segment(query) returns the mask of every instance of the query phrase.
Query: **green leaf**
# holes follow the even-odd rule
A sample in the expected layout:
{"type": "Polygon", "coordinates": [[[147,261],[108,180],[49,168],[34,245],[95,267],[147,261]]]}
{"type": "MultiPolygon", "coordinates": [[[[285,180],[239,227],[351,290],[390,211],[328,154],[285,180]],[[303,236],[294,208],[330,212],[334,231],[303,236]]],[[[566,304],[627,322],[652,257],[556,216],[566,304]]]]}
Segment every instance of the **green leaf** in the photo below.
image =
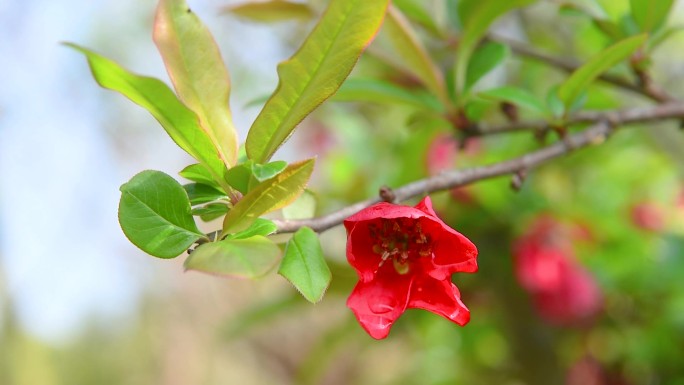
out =
{"type": "Polygon", "coordinates": [[[479,41],[484,35],[489,27],[497,18],[513,9],[531,4],[536,0],[512,0],[503,2],[499,0],[463,0],[458,3],[459,16],[463,30],[461,34],[457,51],[457,57],[454,69],[455,90],[457,95],[461,95],[465,87],[465,80],[467,68],[472,54],[479,41]]]}
{"type": "Polygon", "coordinates": [[[219,187],[215,180],[213,179],[212,175],[206,167],[201,164],[193,164],[186,167],[178,173],[180,176],[191,181],[208,185],[215,187],[219,187]]]}
{"type": "Polygon", "coordinates": [[[354,66],[362,52],[374,37],[381,24],[389,0],[332,0],[322,18],[297,52],[290,59],[278,65],[279,85],[258,116],[250,129],[246,143],[248,157],[258,163],[265,163],[290,135],[298,124],[319,105],[335,93],[354,66]]]}
{"type": "Polygon", "coordinates": [[[197,16],[190,10],[184,0],[160,0],[157,9],[153,36],[178,95],[185,105],[195,112],[199,118],[200,126],[211,141],[219,157],[228,168],[236,163],[238,147],[236,130],[233,126],[229,105],[230,80],[218,48],[210,32],[197,16]]]}
{"type": "Polygon", "coordinates": [[[228,198],[225,192],[219,190],[212,186],[199,183],[190,183],[183,186],[189,198],[190,202],[192,206],[228,198]]]}
{"type": "Polygon", "coordinates": [[[213,179],[223,187],[228,187],[223,178],[226,169],[224,164],[217,156],[212,143],[200,127],[197,116],[180,101],[169,87],[158,79],[136,75],[123,68],[116,63],[92,51],[74,44],[66,43],[66,45],[77,50],[86,56],[93,75],[96,80],[102,87],[119,92],[135,103],[148,110],[159,122],[176,144],[204,165],[211,174],[213,179]]]}
{"type": "Polygon", "coordinates": [[[389,82],[375,79],[347,79],[332,99],[339,102],[350,101],[354,101],[378,103],[403,104],[430,110],[437,112],[443,112],[443,107],[438,100],[432,94],[426,93],[418,93],[404,89],[389,82]]]}
{"type": "Polygon", "coordinates": [[[272,0],[268,1],[250,1],[226,7],[221,10],[225,13],[231,13],[237,16],[256,22],[273,22],[289,20],[305,20],[311,18],[314,14],[312,9],[306,4],[282,0],[272,0]]]}
{"type": "Polygon", "coordinates": [[[284,256],[281,262],[278,273],[292,283],[295,287],[309,302],[316,303],[321,300],[330,283],[332,276],[330,270],[325,261],[317,234],[311,229],[307,227],[301,227],[294,235],[287,244],[284,256]]]}
{"type": "Polygon", "coordinates": [[[208,222],[218,218],[226,214],[229,210],[228,205],[221,203],[211,203],[206,205],[192,209],[191,213],[195,216],[199,216],[202,221],[208,222]]]}
{"type": "Polygon", "coordinates": [[[619,20],[619,25],[623,35],[626,36],[631,36],[639,34],[641,32],[639,26],[634,19],[631,14],[624,14],[619,20]]]}
{"type": "Polygon", "coordinates": [[[562,100],[559,99],[558,93],[559,87],[556,85],[549,89],[546,99],[546,104],[549,112],[551,113],[552,117],[560,118],[566,113],[567,109],[562,100]]]}
{"type": "Polygon", "coordinates": [[[249,190],[249,183],[252,176],[252,161],[248,161],[237,165],[228,170],[226,174],[226,180],[230,186],[239,191],[243,194],[247,194],[249,190]]]}
{"type": "Polygon", "coordinates": [[[252,166],[252,174],[260,183],[275,176],[281,172],[287,167],[288,163],[285,161],[274,161],[264,165],[253,163],[252,166]]]}
{"type": "Polygon", "coordinates": [[[228,235],[225,239],[243,239],[258,235],[261,236],[267,236],[276,232],[278,228],[273,221],[267,219],[261,218],[257,218],[250,227],[243,231],[236,233],[228,235]]]}
{"type": "Polygon", "coordinates": [[[270,240],[262,236],[254,236],[246,239],[233,239],[207,243],[196,248],[185,261],[184,266],[187,270],[194,270],[218,275],[242,278],[256,278],[266,275],[277,263],[281,255],[280,248],[270,240]]]}
{"type": "Polygon", "coordinates": [[[147,170],[136,175],[128,182],[121,186],[121,196],[118,215],[121,228],[128,239],[135,245],[150,255],[162,258],[172,258],[178,256],[186,250],[196,241],[204,236],[197,227],[190,212],[190,203],[183,187],[171,177],[161,172],[147,170]]]}
{"type": "Polygon", "coordinates": [[[393,5],[399,9],[402,13],[434,35],[440,37],[444,34],[437,25],[434,17],[425,9],[423,0],[393,0],[393,5]]]}
{"type": "Polygon", "coordinates": [[[509,48],[502,44],[493,42],[495,43],[487,43],[479,47],[474,53],[468,65],[467,70],[464,90],[467,91],[473,86],[484,76],[503,62],[503,60],[509,55],[509,48]]]}
{"type": "Polygon", "coordinates": [[[622,39],[626,37],[620,25],[612,20],[596,18],[592,19],[592,23],[603,33],[614,41],[622,39]]]}
{"type": "Polygon", "coordinates": [[[651,32],[660,28],[665,22],[675,0],[630,0],[631,14],[636,23],[642,32],[651,32]]]}
{"type": "Polygon", "coordinates": [[[226,216],[224,221],[222,237],[230,233],[242,231],[247,228],[260,216],[268,212],[282,208],[296,199],[303,191],[313,170],[314,159],[291,164],[283,171],[273,178],[263,182],[247,193],[231,210],[226,216]]]}
{"type": "Polygon", "coordinates": [[[597,4],[599,9],[601,10],[601,14],[611,19],[616,20],[629,12],[629,5],[627,1],[605,0],[593,0],[593,2],[597,4]]]}
{"type": "Polygon", "coordinates": [[[478,96],[489,99],[511,103],[519,107],[538,113],[542,114],[547,111],[546,107],[543,101],[528,91],[524,89],[511,86],[506,86],[488,90],[478,93],[478,96]]]}
{"type": "Polygon", "coordinates": [[[494,104],[491,100],[475,98],[469,98],[465,104],[464,109],[466,117],[469,121],[474,122],[479,122],[492,107],[494,104]]]}
{"type": "Polygon", "coordinates": [[[304,219],[311,218],[315,215],[316,203],[316,199],[313,193],[307,190],[306,190],[291,204],[287,206],[282,209],[283,217],[286,219],[304,219]]]}
{"type": "Polygon", "coordinates": [[[616,22],[610,19],[595,15],[595,13],[588,9],[578,4],[565,3],[559,8],[559,12],[563,14],[580,16],[587,19],[601,32],[612,40],[619,40],[626,37],[623,32],[620,25],[616,22]]]}
{"type": "Polygon", "coordinates": [[[561,85],[558,91],[558,96],[566,108],[572,105],[578,96],[600,75],[604,72],[630,56],[631,54],[645,43],[647,35],[638,35],[623,40],[607,48],[595,56],[571,74],[561,85]]]}
{"type": "Polygon", "coordinates": [[[406,69],[412,73],[430,90],[442,100],[447,101],[448,99],[447,92],[444,85],[444,80],[442,74],[424,47],[407,19],[399,10],[392,6],[390,6],[387,13],[387,17],[384,25],[382,31],[387,34],[394,48],[406,69]]]}

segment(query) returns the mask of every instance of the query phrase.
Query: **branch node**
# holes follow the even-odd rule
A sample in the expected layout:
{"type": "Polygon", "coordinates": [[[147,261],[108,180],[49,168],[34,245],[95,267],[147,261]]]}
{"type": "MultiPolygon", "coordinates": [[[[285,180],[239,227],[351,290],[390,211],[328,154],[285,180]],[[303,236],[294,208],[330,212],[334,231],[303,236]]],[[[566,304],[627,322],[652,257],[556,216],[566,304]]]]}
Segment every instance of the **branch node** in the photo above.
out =
{"type": "Polygon", "coordinates": [[[515,105],[509,102],[502,102],[499,106],[502,113],[505,115],[509,122],[516,123],[519,121],[519,116],[518,107],[515,105]]]}
{"type": "Polygon", "coordinates": [[[543,127],[536,128],[533,133],[534,135],[535,140],[540,144],[544,144],[546,141],[547,136],[549,131],[549,126],[541,126],[543,127]]]}
{"type": "Polygon", "coordinates": [[[556,132],[568,151],[572,151],[576,148],[575,144],[574,144],[570,135],[568,135],[567,127],[565,126],[557,125],[559,126],[553,126],[552,128],[554,132],[556,132]]]}
{"type": "Polygon", "coordinates": [[[206,243],[213,242],[215,241],[221,230],[217,230],[206,234],[206,238],[202,238],[198,239],[195,243],[199,246],[206,243]]]}
{"type": "Polygon", "coordinates": [[[389,203],[395,203],[396,201],[396,196],[392,189],[389,187],[385,185],[383,185],[379,190],[379,195],[382,200],[389,203]]]}
{"type": "Polygon", "coordinates": [[[618,128],[621,124],[621,121],[618,115],[614,113],[607,113],[605,117],[605,122],[610,126],[611,130],[618,128]]]}
{"type": "Polygon", "coordinates": [[[527,175],[527,170],[523,168],[515,172],[512,176],[510,185],[513,190],[517,192],[518,190],[519,192],[525,180],[527,175]]]}

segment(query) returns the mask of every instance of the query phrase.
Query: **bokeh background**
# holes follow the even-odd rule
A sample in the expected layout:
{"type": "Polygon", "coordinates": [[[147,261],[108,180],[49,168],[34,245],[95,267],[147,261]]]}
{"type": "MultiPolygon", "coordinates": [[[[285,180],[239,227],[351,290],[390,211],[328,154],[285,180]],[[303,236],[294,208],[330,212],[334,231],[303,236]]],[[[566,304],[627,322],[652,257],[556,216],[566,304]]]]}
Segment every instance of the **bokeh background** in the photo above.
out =
{"type": "MultiPolygon", "coordinates": [[[[322,241],[333,270],[333,284],[323,302],[310,306],[276,273],[256,281],[229,280],[182,271],[182,258],[162,261],[145,255],[126,240],[117,223],[118,187],[144,168],[175,175],[191,160],[172,143],[149,114],[117,94],[97,88],[81,55],[59,44],[64,40],[86,45],[138,73],[168,79],[151,37],[155,0],[41,0],[0,2],[0,384],[560,384],[684,384],[684,138],[675,121],[621,130],[605,144],[584,150],[534,171],[518,193],[503,178],[432,196],[445,221],[472,239],[480,250],[480,273],[454,276],[472,313],[472,322],[463,329],[427,312],[408,310],[385,341],[371,340],[343,304],[356,278],[344,261],[344,231],[338,227],[323,234],[322,241]],[[550,276],[562,282],[563,293],[553,295],[533,289],[550,276]],[[537,266],[538,246],[554,256],[537,266]],[[520,276],[531,269],[542,278],[520,276]]],[[[539,148],[532,135],[521,134],[461,142],[444,123],[426,118],[408,107],[362,103],[328,103],[309,118],[276,157],[289,160],[319,156],[311,189],[319,194],[319,214],[376,194],[379,185],[395,186],[445,169],[490,163],[539,148]]],[[[233,80],[231,108],[242,139],[259,109],[259,102],[276,87],[276,64],[291,55],[312,25],[313,18],[263,25],[219,12],[230,0],[194,0],[189,4],[216,35],[233,80]]],[[[559,11],[559,2],[541,1],[496,23],[496,31],[556,55],[584,60],[607,44],[607,40],[588,19],[559,11]]],[[[513,56],[479,85],[516,84],[541,94],[565,76],[552,68],[513,56]]],[[[683,35],[674,35],[654,53],[652,76],[675,96],[682,98],[683,35]]],[[[381,35],[355,71],[354,76],[377,76],[410,89],[417,85],[404,71],[388,63],[381,35]]],[[[586,108],[605,109],[649,104],[647,100],[604,85],[590,91],[586,108]]],[[[616,20],[627,11],[628,1],[577,1],[616,20]]],[[[439,61],[448,62],[449,45],[420,30],[422,36],[439,61]]],[[[424,2],[440,25],[449,25],[439,0],[424,2]]],[[[681,3],[676,5],[667,25],[681,25],[681,3]]],[[[505,119],[496,108],[488,109],[484,119],[499,122],[505,119]]],[[[325,1],[309,2],[316,13],[324,9],[325,1]]]]}

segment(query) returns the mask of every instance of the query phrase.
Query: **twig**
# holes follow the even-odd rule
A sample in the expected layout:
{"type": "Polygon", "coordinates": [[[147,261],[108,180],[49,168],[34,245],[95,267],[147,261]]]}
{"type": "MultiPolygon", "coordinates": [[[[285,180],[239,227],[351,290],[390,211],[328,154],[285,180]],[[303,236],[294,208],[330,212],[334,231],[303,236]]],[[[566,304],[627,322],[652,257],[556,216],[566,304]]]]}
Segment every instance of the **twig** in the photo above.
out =
{"type": "MultiPolygon", "coordinates": [[[[545,54],[523,43],[498,36],[488,36],[489,40],[501,43],[509,46],[514,53],[548,64],[566,72],[574,72],[580,65],[568,61],[545,54]]],[[[603,74],[598,77],[599,80],[647,97],[659,103],[673,102],[675,99],[664,90],[652,82],[647,82],[643,84],[638,84],[627,80],[621,77],[608,74],[603,74]]]]}
{"type": "MultiPolygon", "coordinates": [[[[618,125],[632,123],[684,117],[684,104],[665,104],[646,108],[637,108],[611,112],[591,114],[586,114],[582,117],[587,120],[591,119],[596,123],[581,132],[569,136],[564,140],[555,143],[539,150],[505,161],[489,165],[446,172],[392,189],[396,203],[436,191],[445,190],[469,184],[477,181],[529,170],[552,159],[559,157],[574,150],[594,144],[600,144],[607,138],[618,125]]],[[[304,226],[311,227],[314,231],[321,232],[340,224],[346,218],[365,208],[381,201],[381,197],[375,197],[351,205],[329,214],[315,218],[300,220],[274,220],[278,228],[278,233],[291,233],[304,226]]]]}
{"type": "MultiPolygon", "coordinates": [[[[570,125],[574,124],[595,122],[603,120],[615,121],[618,124],[634,123],[662,119],[679,118],[684,116],[684,104],[678,103],[667,103],[650,107],[632,108],[613,111],[585,111],[574,115],[566,120],[566,124],[570,125]]],[[[523,131],[540,131],[549,129],[551,126],[549,122],[541,120],[536,121],[518,122],[514,122],[497,125],[481,125],[478,130],[472,132],[473,135],[480,136],[523,131]]]]}

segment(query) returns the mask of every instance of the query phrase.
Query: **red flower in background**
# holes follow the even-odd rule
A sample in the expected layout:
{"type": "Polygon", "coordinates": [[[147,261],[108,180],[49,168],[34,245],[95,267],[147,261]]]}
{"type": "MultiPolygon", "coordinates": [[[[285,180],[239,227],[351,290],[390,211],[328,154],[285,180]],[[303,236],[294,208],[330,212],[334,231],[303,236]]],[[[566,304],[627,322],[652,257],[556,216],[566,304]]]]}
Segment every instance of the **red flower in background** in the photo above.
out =
{"type": "Polygon", "coordinates": [[[429,175],[435,175],[441,172],[450,170],[454,168],[456,161],[456,155],[458,151],[458,143],[453,135],[445,134],[439,134],[434,137],[429,145],[426,155],[426,167],[429,175]]]}
{"type": "MultiPolygon", "coordinates": [[[[434,175],[454,169],[457,158],[457,153],[461,152],[464,155],[476,155],[480,149],[479,138],[472,138],[466,139],[464,148],[459,148],[459,142],[452,134],[444,133],[439,133],[432,138],[427,150],[425,160],[425,167],[428,175],[434,175]]],[[[450,196],[454,201],[465,204],[473,204],[476,200],[475,196],[467,186],[461,186],[450,189],[450,196]]]]}
{"type": "Polygon", "coordinates": [[[630,213],[633,224],[643,230],[655,232],[659,232],[663,230],[665,226],[665,214],[661,208],[653,202],[643,201],[632,206],[630,213]]]}
{"type": "Polygon", "coordinates": [[[544,216],[537,219],[526,234],[519,239],[514,248],[516,274],[521,285],[532,295],[535,306],[542,317],[552,323],[559,325],[571,325],[590,320],[602,308],[602,293],[590,273],[576,261],[572,245],[573,240],[570,236],[577,233],[563,226],[551,217],[544,216]]]}
{"type": "Polygon", "coordinates": [[[588,356],[575,362],[569,369],[566,375],[566,385],[607,385],[608,383],[607,376],[604,370],[598,361],[588,356]]]}
{"type": "Polygon", "coordinates": [[[357,272],[360,279],[346,303],[354,313],[361,326],[374,338],[381,339],[388,335],[392,325],[407,308],[418,308],[427,310],[442,316],[462,326],[470,320],[470,312],[461,301],[459,290],[451,281],[451,275],[456,272],[475,272],[477,268],[477,250],[473,243],[464,236],[447,226],[434,212],[430,198],[426,197],[414,207],[397,205],[383,202],[369,207],[346,219],[344,223],[347,233],[347,257],[350,264],[357,272]]]}

